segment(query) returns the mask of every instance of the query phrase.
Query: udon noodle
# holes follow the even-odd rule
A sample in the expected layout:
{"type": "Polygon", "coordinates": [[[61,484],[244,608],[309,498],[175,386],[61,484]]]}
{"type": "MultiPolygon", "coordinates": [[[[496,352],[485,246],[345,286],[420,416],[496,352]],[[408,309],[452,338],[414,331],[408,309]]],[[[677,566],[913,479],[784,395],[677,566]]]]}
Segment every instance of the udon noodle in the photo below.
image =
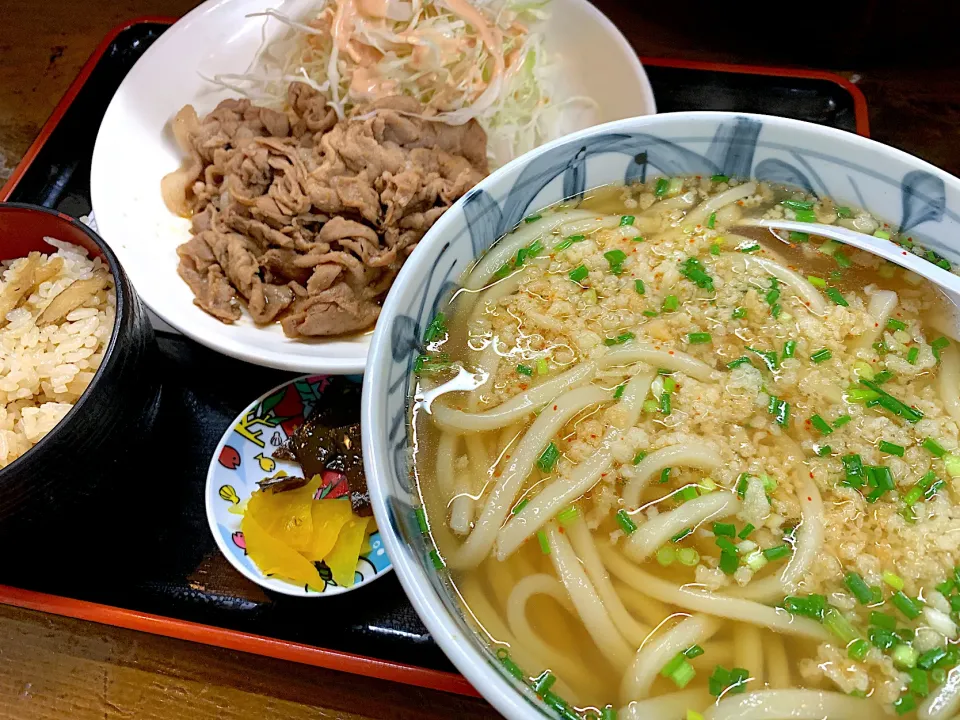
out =
{"type": "Polygon", "coordinates": [[[653,179],[643,184],[599,189],[575,205],[558,205],[528,217],[471,268],[458,291],[426,331],[413,404],[414,466],[437,564],[460,594],[465,611],[507,670],[530,687],[560,718],[702,719],[904,717],[943,720],[960,714],[960,485],[960,362],[950,310],[926,281],[876,257],[805,233],[773,234],[750,227],[747,218],[775,217],[843,224],[889,237],[915,253],[914,242],[865,213],[794,189],[716,176],[653,179]]]}

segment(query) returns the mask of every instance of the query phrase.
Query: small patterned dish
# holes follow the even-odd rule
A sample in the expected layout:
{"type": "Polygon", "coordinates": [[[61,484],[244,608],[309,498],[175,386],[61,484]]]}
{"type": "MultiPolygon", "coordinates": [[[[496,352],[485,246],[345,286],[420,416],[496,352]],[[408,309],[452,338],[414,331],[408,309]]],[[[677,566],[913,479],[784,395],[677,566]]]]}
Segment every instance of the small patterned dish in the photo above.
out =
{"type": "MultiPolygon", "coordinates": [[[[257,482],[283,469],[292,475],[301,473],[298,465],[273,459],[272,450],[282,444],[318,403],[322,403],[324,392],[332,383],[355,382],[350,379],[308,374],[289,381],[269,391],[253,402],[236,418],[219,443],[211,460],[206,480],[205,499],[208,522],[218,547],[230,563],[246,577],[264,588],[284,594],[302,597],[317,597],[341,594],[364,586],[392,569],[378,530],[370,536],[371,552],[360,556],[355,573],[355,582],[350,588],[337,585],[325,564],[320,563],[318,568],[325,585],[322,591],[300,586],[279,578],[265,575],[247,555],[243,533],[240,529],[242,515],[237,511],[258,487],[257,482]]],[[[332,472],[324,476],[317,498],[336,498],[349,494],[346,479],[341,475],[332,472]]]]}

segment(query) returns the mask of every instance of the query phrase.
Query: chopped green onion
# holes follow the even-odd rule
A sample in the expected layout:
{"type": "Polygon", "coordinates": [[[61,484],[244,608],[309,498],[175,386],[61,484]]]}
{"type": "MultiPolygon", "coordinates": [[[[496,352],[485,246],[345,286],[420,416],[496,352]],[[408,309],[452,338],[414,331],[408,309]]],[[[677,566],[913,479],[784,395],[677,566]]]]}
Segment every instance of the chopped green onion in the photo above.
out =
{"type": "Polygon", "coordinates": [[[912,365],[915,365],[919,357],[920,351],[918,347],[914,346],[909,349],[906,360],[912,365]]]}
{"type": "Polygon", "coordinates": [[[615,249],[604,253],[604,257],[608,261],[611,272],[617,275],[621,274],[623,270],[622,266],[627,257],[626,253],[619,249],[615,249]]]}
{"type": "Polygon", "coordinates": [[[859,634],[854,628],[847,618],[838,610],[829,605],[825,610],[823,616],[823,622],[825,627],[833,634],[845,645],[850,643],[859,638],[859,634]]]}
{"type": "Polygon", "coordinates": [[[668,546],[664,546],[659,548],[656,554],[656,559],[659,565],[666,567],[672,564],[676,557],[676,550],[672,547],[668,546]]]}
{"type": "Polygon", "coordinates": [[[739,556],[735,551],[723,550],[720,556],[719,567],[721,571],[728,575],[732,575],[739,568],[739,556]]]}
{"type": "Polygon", "coordinates": [[[911,679],[909,685],[909,690],[920,697],[925,697],[930,693],[930,688],[928,674],[923,670],[916,668],[909,670],[911,679]]]}
{"type": "Polygon", "coordinates": [[[826,608],[826,600],[825,596],[816,594],[811,594],[806,596],[787,596],[784,600],[784,609],[793,614],[808,617],[819,621],[823,621],[823,615],[826,608]]]}
{"type": "Polygon", "coordinates": [[[626,383],[622,383],[622,384],[616,387],[614,394],[614,399],[620,399],[622,396],[626,386],[626,383]]]}
{"type": "Polygon", "coordinates": [[[810,424],[824,436],[831,434],[833,432],[833,428],[820,416],[817,413],[810,417],[810,424]]]}
{"type": "Polygon", "coordinates": [[[569,278],[573,281],[579,283],[588,277],[589,272],[585,266],[581,264],[576,268],[569,273],[569,278]]]}
{"type": "Polygon", "coordinates": [[[556,681],[556,677],[548,671],[546,671],[534,681],[533,688],[535,693],[542,696],[545,693],[550,690],[550,689],[556,681]]]}
{"type": "Polygon", "coordinates": [[[517,373],[528,376],[532,376],[534,372],[534,369],[526,365],[521,364],[516,367],[517,373]]]}
{"type": "MultiPolygon", "coordinates": [[[[895,375],[891,372],[887,370],[877,373],[872,379],[876,384],[880,385],[892,379],[895,375]]],[[[867,377],[866,379],[871,379],[867,377]]]]}
{"type": "Polygon", "coordinates": [[[822,278],[815,276],[808,276],[807,279],[811,284],[818,288],[822,289],[826,288],[826,281],[822,278]]]}
{"type": "Polygon", "coordinates": [[[602,709],[601,713],[600,720],[617,720],[617,710],[609,705],[602,709]]]}
{"type": "Polygon", "coordinates": [[[904,580],[891,571],[884,571],[882,574],[882,581],[897,591],[904,589],[904,580]]]}
{"type": "Polygon", "coordinates": [[[699,552],[693,548],[686,547],[678,549],[677,553],[677,559],[680,564],[689,567],[695,566],[699,563],[700,557],[699,552]]]}
{"type": "MultiPolygon", "coordinates": [[[[852,266],[852,261],[847,257],[845,253],[838,249],[834,254],[834,258],[840,267],[844,269],[848,268],[852,266]]],[[[837,303],[840,304],[846,304],[844,303],[837,303]]]]}
{"type": "Polygon", "coordinates": [[[776,352],[759,350],[750,346],[745,346],[748,351],[752,352],[761,358],[771,372],[779,369],[779,360],[776,352]]]}
{"type": "Polygon", "coordinates": [[[820,457],[824,457],[830,455],[832,451],[832,447],[829,445],[823,445],[816,448],[816,454],[820,457]]]}
{"type": "Polygon", "coordinates": [[[664,484],[668,482],[670,478],[671,471],[671,467],[664,467],[661,471],[659,482],[660,484],[664,484]]]}
{"type": "Polygon", "coordinates": [[[680,499],[685,502],[695,499],[700,496],[696,485],[688,485],[681,489],[679,493],[680,499]]]}
{"type": "Polygon", "coordinates": [[[895,666],[902,670],[905,670],[916,667],[916,664],[919,654],[917,650],[911,646],[906,644],[899,644],[892,650],[891,657],[895,666]]]}
{"type": "Polygon", "coordinates": [[[751,243],[749,244],[738,246],[738,250],[742,253],[748,254],[756,252],[760,250],[760,245],[756,243],[751,243]]]}
{"type": "Polygon", "coordinates": [[[550,442],[542,453],[537,461],[538,468],[543,472],[550,472],[560,455],[560,453],[555,443],[550,442]]]}
{"type": "Polygon", "coordinates": [[[827,295],[834,301],[834,303],[840,306],[847,307],[849,306],[849,304],[840,292],[840,291],[835,288],[831,287],[826,290],[827,295]]]}
{"type": "Polygon", "coordinates": [[[909,597],[901,591],[898,591],[891,596],[891,601],[899,611],[911,621],[919,617],[921,610],[918,606],[916,601],[909,597]]]}
{"type": "Polygon", "coordinates": [[[724,183],[729,181],[729,176],[721,174],[716,174],[711,177],[711,181],[719,183],[724,183]]]}
{"type": "Polygon", "coordinates": [[[417,507],[414,512],[417,523],[421,534],[427,534],[429,530],[426,519],[424,511],[422,507],[417,507]]]}
{"type": "Polygon", "coordinates": [[[576,520],[579,515],[579,512],[576,506],[569,506],[557,514],[557,519],[561,524],[566,525],[576,520]]]}
{"type": "Polygon", "coordinates": [[[716,212],[713,212],[709,217],[707,223],[707,228],[714,229],[716,220],[716,212]]]}
{"type": "Polygon", "coordinates": [[[838,429],[843,426],[852,421],[851,416],[847,415],[842,415],[833,421],[832,425],[834,429],[838,429]]]}
{"type": "MultiPolygon", "coordinates": [[[[660,397],[659,410],[665,416],[671,415],[672,410],[671,393],[663,392],[660,397]]],[[[660,481],[664,483],[664,480],[660,481]]]]}
{"type": "Polygon", "coordinates": [[[900,457],[904,457],[905,449],[903,446],[883,440],[881,440],[878,446],[880,452],[900,457]]]}
{"type": "Polygon", "coordinates": [[[784,347],[782,355],[783,359],[791,358],[795,355],[796,341],[792,340],[788,340],[784,345],[784,347]]]}
{"type": "Polygon", "coordinates": [[[811,354],[811,359],[814,363],[818,364],[823,362],[832,358],[832,353],[828,348],[823,348],[811,354]]]}
{"type": "Polygon", "coordinates": [[[644,282],[640,279],[635,279],[635,289],[638,294],[643,295],[645,294],[645,286],[644,282]]]}
{"type": "Polygon", "coordinates": [[[736,307],[733,311],[731,317],[734,319],[741,319],[747,316],[747,309],[744,307],[736,307]]]}
{"type": "Polygon", "coordinates": [[[871,590],[867,584],[859,574],[855,572],[846,573],[844,580],[846,586],[861,604],[865,605],[870,604],[872,596],[871,590]]]}
{"type": "Polygon", "coordinates": [[[710,254],[715,256],[719,256],[721,252],[721,247],[716,243],[710,244],[709,250],[710,254]]]}
{"type": "Polygon", "coordinates": [[[669,181],[665,178],[659,178],[656,183],[654,192],[655,196],[659,198],[665,195],[669,187],[669,181]]]}
{"type": "Polygon", "coordinates": [[[690,257],[680,265],[680,271],[682,275],[693,282],[701,289],[714,290],[713,278],[705,272],[701,263],[695,258],[690,257]]]}
{"type": "Polygon", "coordinates": [[[688,342],[691,344],[706,344],[712,342],[712,335],[707,332],[697,332],[688,334],[688,342]]]}
{"type": "Polygon", "coordinates": [[[428,326],[424,334],[424,343],[428,344],[433,342],[442,336],[447,334],[447,330],[445,322],[446,318],[443,312],[438,312],[431,322],[428,326]]]}
{"type": "Polygon", "coordinates": [[[805,232],[790,231],[788,237],[790,242],[800,243],[809,241],[809,234],[805,232]]]}
{"type": "Polygon", "coordinates": [[[693,659],[702,655],[706,652],[700,645],[695,644],[683,651],[683,655],[689,659],[693,659]]]}
{"type": "Polygon", "coordinates": [[[822,254],[832,257],[836,251],[841,245],[835,241],[831,240],[827,240],[819,246],[818,251],[822,254]]]}
{"type": "Polygon", "coordinates": [[[799,222],[809,222],[811,223],[816,222],[816,217],[814,211],[810,210],[799,209],[794,211],[795,219],[799,222]]]}
{"type": "Polygon", "coordinates": [[[936,339],[931,342],[931,348],[934,356],[939,363],[940,360],[940,351],[944,349],[950,345],[949,341],[945,337],[941,337],[936,339]]]}
{"type": "Polygon", "coordinates": [[[647,317],[656,317],[660,314],[658,312],[650,310],[645,310],[641,312],[643,313],[642,314],[647,317]]]}
{"type": "Polygon", "coordinates": [[[719,665],[717,665],[708,681],[708,690],[711,695],[715,697],[719,697],[726,694],[743,694],[746,690],[746,684],[750,679],[750,675],[749,671],[743,668],[735,668],[728,670],[719,665]]]}
{"type": "Polygon", "coordinates": [[[853,641],[847,648],[848,657],[857,661],[863,661],[866,657],[869,651],[869,643],[865,640],[861,638],[853,641]]]}
{"type": "Polygon", "coordinates": [[[445,569],[445,564],[443,560],[436,549],[430,550],[429,556],[435,570],[439,571],[445,569]]]}
{"type": "Polygon", "coordinates": [[[907,328],[907,324],[897,319],[893,318],[889,318],[887,321],[886,326],[889,329],[895,331],[900,330],[904,330],[907,328]]]}
{"type": "Polygon", "coordinates": [[[732,369],[745,364],[750,364],[749,357],[744,356],[727,363],[726,368],[732,369]]]}
{"type": "Polygon", "coordinates": [[[675,392],[676,387],[676,382],[674,378],[670,376],[665,376],[663,380],[663,391],[669,393],[675,392]]]}
{"type": "Polygon", "coordinates": [[[923,442],[921,446],[937,457],[941,458],[948,453],[935,439],[927,437],[923,442]]]}
{"type": "Polygon", "coordinates": [[[516,515],[520,513],[525,506],[530,502],[530,498],[525,498],[519,502],[512,510],[512,514],[516,515]]]}
{"type": "Polygon", "coordinates": [[[495,273],[495,275],[498,279],[503,278],[510,274],[512,267],[509,263],[504,263],[495,273]]]}
{"type": "Polygon", "coordinates": [[[689,527],[682,530],[676,534],[671,538],[671,542],[678,543],[693,533],[693,528],[689,527]]]}
{"type": "Polygon", "coordinates": [[[627,332],[622,333],[614,338],[607,338],[603,341],[606,346],[613,346],[623,344],[635,338],[635,335],[631,332],[627,331],[627,332]]]}
{"type": "Polygon", "coordinates": [[[631,519],[626,510],[622,509],[616,513],[616,520],[621,529],[627,534],[631,534],[636,531],[637,527],[636,523],[631,519]]]}
{"type": "Polygon", "coordinates": [[[849,207],[843,206],[837,206],[835,209],[838,218],[849,218],[853,216],[853,212],[849,207]]]}
{"type": "Polygon", "coordinates": [[[766,293],[765,297],[765,301],[767,304],[772,306],[775,305],[780,296],[780,291],[777,289],[771,289],[766,293]]]}
{"type": "Polygon", "coordinates": [[[524,218],[524,222],[528,223],[532,223],[538,220],[542,217],[540,214],[534,214],[524,218]]]}
{"type": "Polygon", "coordinates": [[[789,422],[790,405],[785,401],[779,399],[771,395],[768,407],[769,412],[775,415],[775,422],[782,427],[788,426],[789,422]]]}
{"type": "Polygon", "coordinates": [[[917,422],[923,418],[923,414],[919,411],[898,400],[884,391],[876,384],[862,378],[858,382],[866,387],[878,393],[879,397],[877,398],[878,404],[893,413],[900,416],[913,423],[917,422]]]}
{"type": "Polygon", "coordinates": [[[715,535],[733,537],[736,535],[736,529],[734,524],[714,522],[713,525],[713,531],[715,535]]]}
{"type": "Polygon", "coordinates": [[[785,200],[780,203],[784,206],[793,210],[811,210],[814,206],[814,202],[809,201],[785,200]]]}
{"type": "Polygon", "coordinates": [[[893,631],[875,627],[870,627],[868,634],[871,644],[881,650],[889,650],[897,643],[899,639],[893,631]]]}
{"type": "Polygon", "coordinates": [[[747,489],[749,477],[747,473],[743,473],[738,477],[738,481],[735,490],[740,499],[744,498],[747,489]]]}
{"type": "Polygon", "coordinates": [[[735,544],[727,537],[723,536],[715,536],[715,544],[722,550],[737,554],[739,554],[739,550],[735,544]]]}
{"type": "Polygon", "coordinates": [[[575,243],[583,241],[587,238],[581,234],[577,234],[569,236],[555,246],[554,251],[562,251],[567,249],[575,243]]]}
{"type": "Polygon", "coordinates": [[[892,631],[896,629],[897,621],[894,616],[878,611],[872,611],[869,616],[869,624],[885,630],[892,631]]]}
{"type": "Polygon", "coordinates": [[[635,219],[635,217],[631,215],[622,215],[619,224],[620,227],[627,226],[633,226],[635,219]]]}
{"type": "Polygon", "coordinates": [[[546,534],[543,530],[537,531],[537,538],[543,555],[550,555],[550,547],[549,540],[546,534]]]}
{"type": "Polygon", "coordinates": [[[845,479],[844,484],[850,487],[862,487],[864,479],[864,474],[861,456],[855,453],[850,455],[846,455],[841,458],[845,472],[845,479]]]}
{"type": "Polygon", "coordinates": [[[749,523],[738,533],[737,537],[742,540],[746,540],[752,532],[756,529],[754,525],[749,523]]]}
{"type": "Polygon", "coordinates": [[[696,674],[696,671],[690,663],[685,660],[676,671],[670,675],[670,678],[678,688],[683,689],[692,681],[696,674]]]}
{"type": "Polygon", "coordinates": [[[917,661],[917,667],[926,670],[930,670],[939,664],[947,655],[947,650],[941,647],[936,647],[921,654],[917,661]]]}
{"type": "Polygon", "coordinates": [[[639,464],[647,454],[645,451],[639,451],[633,459],[632,464],[635,465],[639,464]]]}
{"type": "Polygon", "coordinates": [[[525,681],[526,679],[522,671],[510,657],[506,648],[501,647],[496,650],[496,656],[498,659],[508,672],[518,680],[525,681]]]}
{"type": "Polygon", "coordinates": [[[672,312],[677,310],[679,306],[679,300],[677,296],[672,294],[666,296],[663,301],[662,308],[663,312],[672,312]]]}
{"type": "Polygon", "coordinates": [[[787,544],[780,544],[782,545],[775,546],[762,551],[765,558],[769,561],[775,561],[784,558],[791,554],[791,547],[787,544]]]}

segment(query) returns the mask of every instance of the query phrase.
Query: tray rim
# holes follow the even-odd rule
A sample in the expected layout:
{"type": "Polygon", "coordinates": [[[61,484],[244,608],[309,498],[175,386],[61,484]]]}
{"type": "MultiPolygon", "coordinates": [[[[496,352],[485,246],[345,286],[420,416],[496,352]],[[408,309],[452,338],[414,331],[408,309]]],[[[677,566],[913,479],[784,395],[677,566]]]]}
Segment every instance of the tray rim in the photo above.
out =
{"type": "MultiPolygon", "coordinates": [[[[481,697],[461,674],[443,671],[234,630],[115,606],[29,590],[0,584],[0,604],[198,643],[358,675],[468,696],[481,697]]],[[[0,201],[7,201],[76,98],[103,56],[121,33],[139,24],[174,24],[179,18],[167,16],[140,16],[119,24],[107,33],[81,68],[0,191],[0,201]]],[[[839,85],[853,97],[856,133],[869,138],[869,123],[866,99],[860,88],[839,74],[820,70],[681,60],[640,55],[640,60],[643,65],[733,73],[825,80],[839,85]]]]}

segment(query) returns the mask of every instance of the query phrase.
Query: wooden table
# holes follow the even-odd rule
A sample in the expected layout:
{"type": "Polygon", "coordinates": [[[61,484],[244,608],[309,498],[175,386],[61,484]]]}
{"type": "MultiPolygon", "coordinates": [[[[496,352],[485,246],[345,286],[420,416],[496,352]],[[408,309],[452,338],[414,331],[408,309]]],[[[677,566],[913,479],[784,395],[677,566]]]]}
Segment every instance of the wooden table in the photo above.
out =
{"type": "MultiPolygon", "coordinates": [[[[497,717],[483,701],[408,687],[17,609],[0,607],[0,718],[32,719],[145,718],[257,718],[464,718],[497,717]]],[[[951,33],[960,19],[960,7],[916,0],[907,7],[885,0],[807,5],[787,24],[763,16],[761,7],[754,18],[721,6],[677,12],[676,4],[633,0],[595,0],[623,30],[640,54],[721,62],[805,66],[838,71],[860,86],[868,99],[872,137],[918,155],[956,175],[960,172],[960,65],[951,33]],[[922,41],[923,51],[906,51],[922,41]],[[883,28],[897,29],[884,37],[883,28]]],[[[0,183],[8,176],[79,69],[101,39],[115,24],[144,15],[180,16],[196,4],[191,0],[48,0],[44,4],[6,2],[0,27],[0,183]]]]}

